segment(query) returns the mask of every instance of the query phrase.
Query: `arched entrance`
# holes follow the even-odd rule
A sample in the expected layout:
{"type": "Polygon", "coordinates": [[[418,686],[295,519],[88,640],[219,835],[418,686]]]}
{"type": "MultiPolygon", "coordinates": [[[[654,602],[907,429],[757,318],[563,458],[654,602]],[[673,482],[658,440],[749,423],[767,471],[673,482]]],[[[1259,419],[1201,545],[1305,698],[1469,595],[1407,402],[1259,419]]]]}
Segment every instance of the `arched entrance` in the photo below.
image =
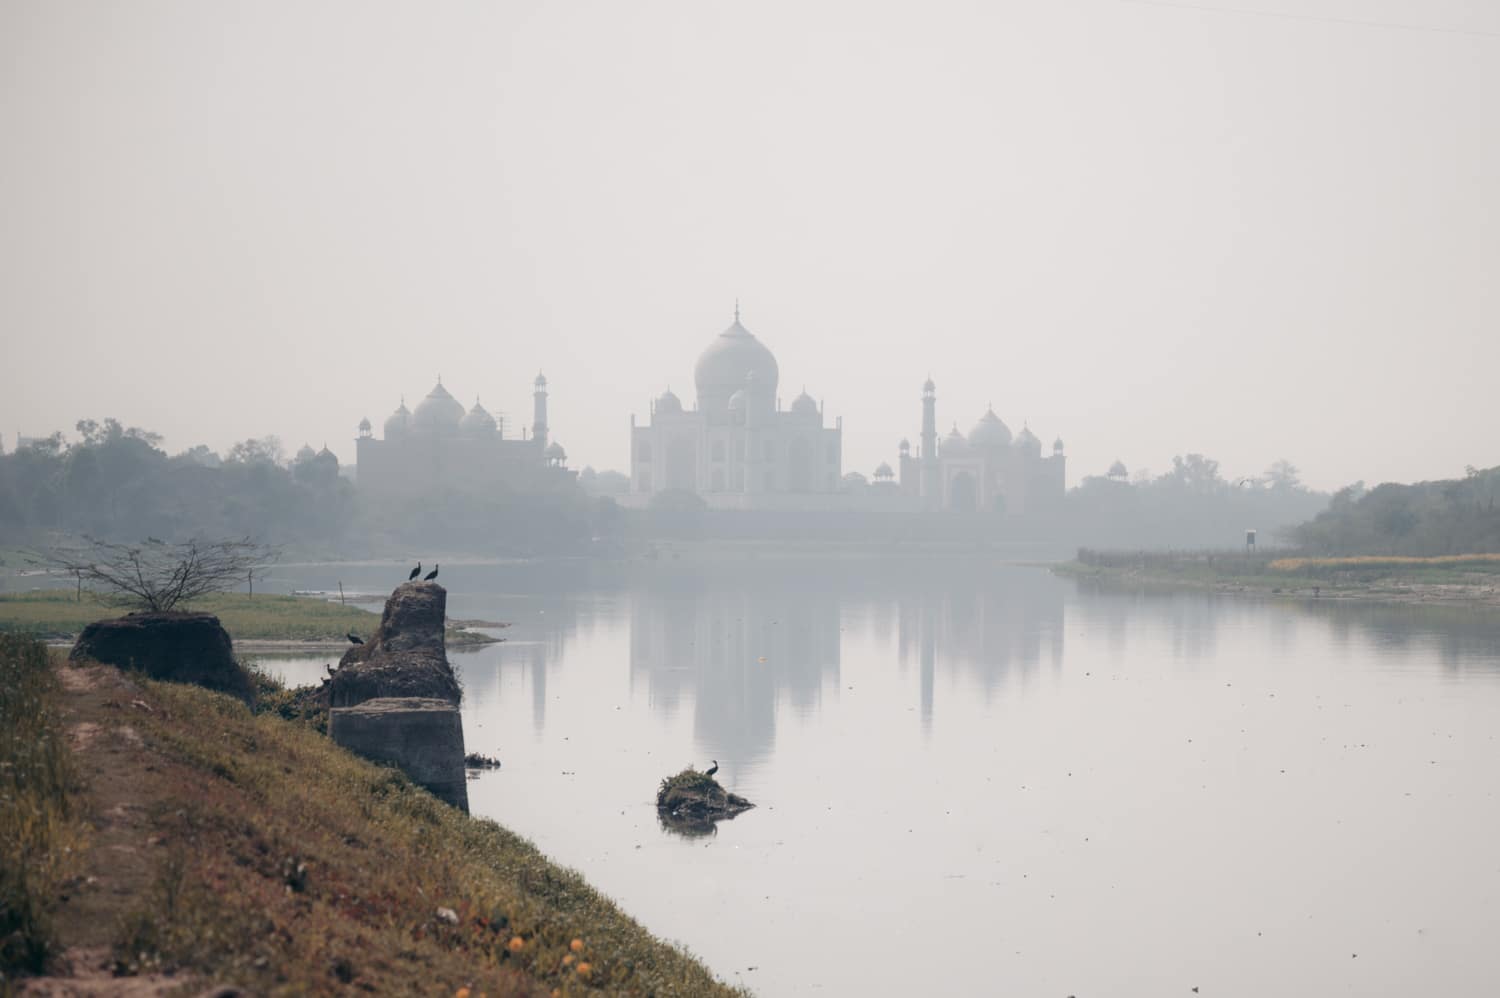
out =
{"type": "Polygon", "coordinates": [[[949,510],[956,512],[975,512],[978,507],[978,495],[977,482],[969,472],[958,472],[949,482],[949,510]]]}
{"type": "Polygon", "coordinates": [[[811,449],[805,438],[797,437],[788,446],[788,470],[787,475],[788,491],[796,493],[811,492],[811,449]]]}
{"type": "Polygon", "coordinates": [[[678,438],[668,444],[666,458],[666,474],[665,487],[669,489],[679,489],[697,492],[696,467],[696,449],[692,440],[685,438],[678,438]]]}

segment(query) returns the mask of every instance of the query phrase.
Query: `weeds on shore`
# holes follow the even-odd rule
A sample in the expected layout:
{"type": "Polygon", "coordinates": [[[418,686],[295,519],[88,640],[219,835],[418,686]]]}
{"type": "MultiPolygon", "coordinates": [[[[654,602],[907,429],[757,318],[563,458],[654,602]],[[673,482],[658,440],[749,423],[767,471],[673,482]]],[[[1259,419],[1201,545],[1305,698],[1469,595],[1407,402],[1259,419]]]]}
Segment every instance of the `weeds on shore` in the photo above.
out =
{"type": "Polygon", "coordinates": [[[0,991],[8,992],[8,982],[18,974],[42,972],[55,947],[51,910],[52,901],[74,865],[81,840],[81,824],[73,813],[69,797],[75,785],[75,773],[57,710],[57,681],[44,645],[16,635],[0,634],[0,991]]]}
{"type": "Polygon", "coordinates": [[[256,717],[231,698],[188,687],[147,681],[142,688],[155,710],[132,720],[179,790],[156,808],[167,851],[156,885],[123,922],[115,953],[123,972],[184,972],[217,979],[227,975],[254,993],[294,989],[317,993],[355,987],[382,993],[487,993],[492,996],[541,992],[700,996],[733,994],[694,960],[653,938],[576,874],[549,863],[531,844],[488,820],[475,819],[443,804],[396,771],[358,760],[301,724],[286,724],[278,708],[256,717]]]}
{"type": "Polygon", "coordinates": [[[1295,557],[1279,558],[1270,562],[1269,567],[1272,571],[1295,573],[1332,570],[1379,571],[1409,571],[1415,569],[1452,569],[1483,572],[1500,572],[1500,554],[1477,553],[1426,557],[1406,556],[1295,557]]]}

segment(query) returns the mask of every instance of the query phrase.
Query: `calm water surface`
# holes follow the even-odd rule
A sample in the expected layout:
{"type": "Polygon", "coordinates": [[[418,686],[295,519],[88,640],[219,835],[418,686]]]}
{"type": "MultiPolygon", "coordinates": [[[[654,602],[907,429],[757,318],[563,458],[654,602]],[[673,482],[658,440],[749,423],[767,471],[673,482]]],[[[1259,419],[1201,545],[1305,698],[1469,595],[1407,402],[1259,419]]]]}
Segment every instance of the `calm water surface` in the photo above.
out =
{"type": "MultiPolygon", "coordinates": [[[[1493,994],[1500,985],[1500,951],[1491,940],[1499,911],[1500,625],[1490,613],[1087,591],[1038,569],[948,563],[817,564],[763,560],[704,567],[444,566],[450,614],[512,621],[507,643],[453,657],[464,684],[467,746],[504,761],[470,785],[472,808],[531,838],[552,858],[577,869],[657,934],[685,945],[725,978],[765,994],[895,994],[1154,995],[1493,994]],[[663,775],[718,759],[721,783],[761,804],[707,837],[681,838],[658,825],[652,798],[663,775]]],[[[280,587],[390,588],[404,573],[388,567],[285,567],[280,587]]],[[[321,658],[264,663],[293,681],[321,676],[321,658]]]]}

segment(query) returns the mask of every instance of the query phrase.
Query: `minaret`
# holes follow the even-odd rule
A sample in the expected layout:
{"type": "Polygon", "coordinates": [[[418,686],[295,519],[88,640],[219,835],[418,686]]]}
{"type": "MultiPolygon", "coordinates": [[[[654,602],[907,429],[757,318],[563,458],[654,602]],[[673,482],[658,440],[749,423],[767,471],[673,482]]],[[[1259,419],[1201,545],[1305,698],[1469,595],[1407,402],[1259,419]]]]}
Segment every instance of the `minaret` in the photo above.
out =
{"type": "Polygon", "coordinates": [[[921,463],[920,482],[920,494],[924,500],[924,508],[930,508],[939,493],[936,419],[935,414],[935,385],[930,376],[924,384],[922,398],[923,411],[920,459],[921,463]]]}
{"type": "Polygon", "coordinates": [[[539,448],[546,448],[548,441],[547,396],[547,381],[544,375],[539,372],[534,382],[534,412],[531,433],[532,439],[536,441],[539,448]]]}

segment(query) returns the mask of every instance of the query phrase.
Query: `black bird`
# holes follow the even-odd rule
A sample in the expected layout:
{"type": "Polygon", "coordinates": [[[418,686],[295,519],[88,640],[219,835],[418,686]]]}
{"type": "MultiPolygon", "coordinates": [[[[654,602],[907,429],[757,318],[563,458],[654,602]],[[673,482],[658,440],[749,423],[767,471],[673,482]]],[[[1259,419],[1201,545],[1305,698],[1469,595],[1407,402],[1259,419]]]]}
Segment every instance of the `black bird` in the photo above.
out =
{"type": "Polygon", "coordinates": [[[712,766],[705,772],[705,776],[712,777],[717,773],[719,766],[716,760],[712,760],[712,766]]]}
{"type": "Polygon", "coordinates": [[[353,644],[359,645],[364,643],[362,639],[351,632],[346,634],[347,639],[353,644]]]}
{"type": "Polygon", "coordinates": [[[435,564],[434,569],[423,577],[423,581],[432,581],[439,575],[439,565],[435,564]]]}
{"type": "Polygon", "coordinates": [[[408,577],[408,581],[415,580],[421,572],[421,563],[419,561],[416,567],[412,569],[408,577]]]}

